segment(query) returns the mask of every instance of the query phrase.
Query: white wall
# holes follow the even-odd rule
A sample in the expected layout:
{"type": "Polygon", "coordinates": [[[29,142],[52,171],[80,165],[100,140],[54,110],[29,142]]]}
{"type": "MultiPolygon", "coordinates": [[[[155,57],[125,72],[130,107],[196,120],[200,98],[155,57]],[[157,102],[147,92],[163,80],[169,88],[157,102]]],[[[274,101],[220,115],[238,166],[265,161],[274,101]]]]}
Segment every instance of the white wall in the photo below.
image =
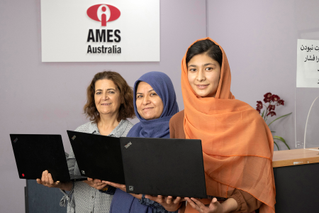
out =
{"type": "Polygon", "coordinates": [[[81,111],[86,98],[86,88],[95,73],[105,70],[119,71],[131,86],[143,74],[149,71],[162,71],[169,75],[174,83],[178,96],[178,100],[181,110],[183,107],[180,84],[180,64],[187,47],[196,39],[205,37],[206,33],[205,1],[193,0],[189,1],[177,0],[173,1],[161,0],[161,16],[160,20],[161,32],[161,62],[151,63],[41,63],[41,55],[40,0],[28,1],[18,0],[14,1],[2,0],[0,4],[0,27],[1,31],[0,38],[0,86],[1,90],[0,97],[1,116],[0,153],[0,168],[1,172],[0,181],[0,212],[24,212],[24,191],[25,181],[19,179],[9,137],[9,133],[49,133],[62,134],[64,140],[65,148],[69,151],[69,144],[66,134],[66,129],[73,129],[87,121],[81,111]]]}

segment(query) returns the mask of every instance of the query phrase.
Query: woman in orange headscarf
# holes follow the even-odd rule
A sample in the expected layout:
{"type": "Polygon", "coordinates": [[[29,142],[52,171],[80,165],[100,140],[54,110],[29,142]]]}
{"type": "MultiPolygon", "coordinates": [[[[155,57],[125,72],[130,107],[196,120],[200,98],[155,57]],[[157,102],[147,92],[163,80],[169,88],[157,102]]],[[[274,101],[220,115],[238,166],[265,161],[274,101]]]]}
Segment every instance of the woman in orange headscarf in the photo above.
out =
{"type": "Polygon", "coordinates": [[[178,138],[201,139],[203,151],[207,193],[212,198],[201,200],[186,198],[187,204],[185,212],[252,212],[257,209],[262,213],[273,213],[275,202],[275,187],[272,164],[273,148],[273,140],[270,130],[258,112],[246,103],[235,99],[230,90],[231,84],[231,76],[229,64],[224,50],[215,42],[209,38],[204,38],[193,43],[188,49],[182,61],[182,72],[181,81],[184,104],[184,110],[173,116],[170,121],[170,133],[172,138],[178,138]]]}

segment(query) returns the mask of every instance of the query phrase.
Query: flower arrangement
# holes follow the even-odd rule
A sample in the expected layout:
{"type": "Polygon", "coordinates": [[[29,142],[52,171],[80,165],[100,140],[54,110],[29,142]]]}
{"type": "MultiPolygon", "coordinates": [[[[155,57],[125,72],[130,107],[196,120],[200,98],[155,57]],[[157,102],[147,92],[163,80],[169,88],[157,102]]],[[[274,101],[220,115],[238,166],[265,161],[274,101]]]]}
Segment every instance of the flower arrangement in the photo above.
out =
{"type": "MultiPolygon", "coordinates": [[[[257,104],[256,109],[265,121],[267,123],[268,127],[273,123],[276,121],[289,115],[293,113],[291,112],[289,113],[276,118],[277,119],[275,119],[268,123],[267,122],[269,116],[271,117],[276,116],[276,112],[275,111],[276,107],[283,105],[284,105],[284,100],[282,99],[277,95],[276,95],[269,92],[264,95],[264,99],[262,103],[262,101],[257,101],[257,104]]],[[[273,137],[274,143],[279,151],[279,147],[276,141],[280,141],[284,143],[287,147],[289,150],[290,148],[286,142],[282,137],[274,135],[273,137]]],[[[270,131],[273,133],[275,133],[275,131],[270,131]]]]}

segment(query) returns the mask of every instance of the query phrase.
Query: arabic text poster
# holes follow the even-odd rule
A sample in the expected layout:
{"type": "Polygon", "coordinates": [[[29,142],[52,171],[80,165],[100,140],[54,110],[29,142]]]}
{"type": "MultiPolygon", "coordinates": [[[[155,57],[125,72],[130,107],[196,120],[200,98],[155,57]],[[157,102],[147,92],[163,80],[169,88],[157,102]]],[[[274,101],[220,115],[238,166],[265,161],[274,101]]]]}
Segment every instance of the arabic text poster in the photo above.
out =
{"type": "Polygon", "coordinates": [[[296,82],[297,80],[297,87],[312,88],[319,88],[319,40],[314,40],[298,39],[297,44],[297,77],[296,82]]]}

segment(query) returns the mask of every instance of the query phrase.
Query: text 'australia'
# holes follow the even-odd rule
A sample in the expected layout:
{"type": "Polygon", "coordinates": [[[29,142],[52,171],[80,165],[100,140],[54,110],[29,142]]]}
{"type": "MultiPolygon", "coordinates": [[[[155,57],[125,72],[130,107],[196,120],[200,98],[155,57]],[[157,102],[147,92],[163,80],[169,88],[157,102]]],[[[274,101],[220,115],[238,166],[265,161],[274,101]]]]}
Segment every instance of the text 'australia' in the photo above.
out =
{"type": "Polygon", "coordinates": [[[117,45],[107,46],[106,47],[103,45],[99,47],[91,47],[91,45],[88,45],[87,53],[101,53],[106,54],[104,53],[113,54],[120,54],[121,52],[121,47],[117,47],[117,45]]]}

